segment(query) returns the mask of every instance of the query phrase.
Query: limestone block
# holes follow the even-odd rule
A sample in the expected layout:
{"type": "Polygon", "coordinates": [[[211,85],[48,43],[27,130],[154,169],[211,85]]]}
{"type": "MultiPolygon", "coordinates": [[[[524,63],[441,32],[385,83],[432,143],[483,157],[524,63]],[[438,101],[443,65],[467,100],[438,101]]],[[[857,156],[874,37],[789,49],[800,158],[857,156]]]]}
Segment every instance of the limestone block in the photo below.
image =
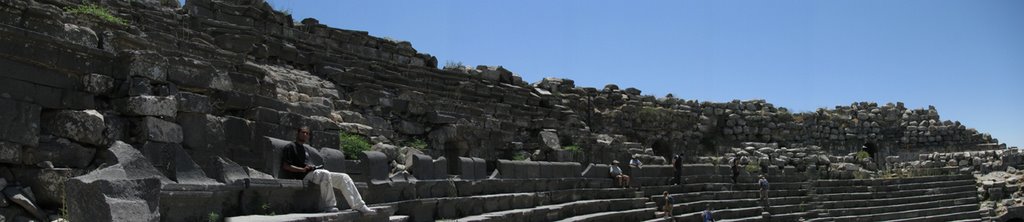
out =
{"type": "Polygon", "coordinates": [[[364,151],[360,154],[360,158],[363,162],[365,167],[363,172],[371,182],[375,183],[379,183],[386,182],[390,171],[389,164],[387,157],[384,153],[376,151],[364,151]]]}
{"type": "Polygon", "coordinates": [[[28,146],[37,146],[38,140],[41,107],[37,105],[15,101],[3,98],[0,98],[0,124],[0,139],[28,146]]]}
{"type": "Polygon", "coordinates": [[[224,149],[225,145],[225,129],[222,118],[208,114],[194,113],[182,113],[177,117],[177,121],[180,125],[182,132],[182,144],[191,150],[200,150],[212,153],[222,154],[227,152],[219,151],[224,149]]]}
{"type": "Polygon", "coordinates": [[[22,190],[15,186],[10,186],[3,189],[4,195],[12,202],[20,206],[28,212],[33,216],[38,219],[44,220],[48,218],[44,212],[33,202],[29,196],[22,192],[22,190]]]}
{"type": "Polygon", "coordinates": [[[114,84],[114,79],[108,76],[93,73],[86,75],[82,78],[82,85],[86,92],[94,94],[106,94],[112,91],[114,84]]]}
{"type": "Polygon", "coordinates": [[[213,111],[213,109],[208,96],[200,94],[188,92],[179,92],[176,97],[177,101],[177,112],[202,113],[209,113],[213,111]]]}
{"type": "Polygon", "coordinates": [[[136,96],[125,99],[116,103],[119,104],[119,110],[125,114],[137,116],[156,116],[174,118],[178,110],[177,98],[176,100],[174,96],[155,96],[144,95],[140,96],[136,96]]]}
{"type": "Polygon", "coordinates": [[[127,76],[139,76],[151,79],[157,81],[165,81],[167,76],[167,70],[168,60],[154,51],[126,51],[119,54],[123,56],[121,59],[125,64],[126,72],[127,76]]]}
{"type": "MultiPolygon", "coordinates": [[[[424,180],[431,180],[437,178],[434,171],[434,167],[433,160],[430,156],[420,154],[412,155],[412,163],[410,167],[410,171],[417,179],[424,180]]],[[[505,171],[502,171],[503,176],[505,171]]]]}
{"type": "Polygon", "coordinates": [[[319,154],[322,156],[324,168],[325,169],[332,172],[345,172],[346,165],[345,164],[345,159],[344,153],[340,150],[333,148],[328,148],[324,147],[319,149],[319,154]]]}
{"type": "Polygon", "coordinates": [[[20,164],[23,162],[22,159],[23,149],[22,145],[9,142],[0,141],[0,163],[20,164]]]}
{"type": "Polygon", "coordinates": [[[73,110],[64,110],[55,112],[48,112],[42,115],[43,131],[54,135],[71,139],[78,142],[95,145],[105,145],[105,137],[102,133],[106,128],[104,116],[94,110],[77,111],[73,110]]]}
{"type": "Polygon", "coordinates": [[[134,134],[142,139],[159,142],[172,143],[181,143],[183,140],[183,134],[181,126],[174,123],[157,118],[151,117],[144,117],[143,119],[139,120],[136,129],[134,130],[134,134]]]}
{"type": "Polygon", "coordinates": [[[72,221],[159,221],[160,217],[159,208],[159,201],[161,182],[157,177],[146,177],[134,178],[126,177],[125,166],[118,164],[110,167],[103,168],[82,176],[73,178],[67,182],[67,195],[77,197],[67,199],[67,208],[72,221]]]}
{"type": "Polygon", "coordinates": [[[94,157],[96,149],[85,147],[63,138],[55,138],[49,137],[40,142],[39,147],[25,149],[23,155],[23,164],[32,165],[45,161],[50,161],[56,167],[84,168],[90,164],[94,157]]]}

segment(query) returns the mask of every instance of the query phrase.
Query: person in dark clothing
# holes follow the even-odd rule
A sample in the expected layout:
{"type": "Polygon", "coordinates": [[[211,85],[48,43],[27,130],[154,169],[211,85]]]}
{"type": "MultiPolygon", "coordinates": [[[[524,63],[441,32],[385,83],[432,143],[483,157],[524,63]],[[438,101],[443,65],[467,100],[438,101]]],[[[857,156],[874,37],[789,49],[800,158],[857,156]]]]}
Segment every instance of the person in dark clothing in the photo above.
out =
{"type": "Polygon", "coordinates": [[[673,180],[672,179],[673,184],[682,184],[681,178],[682,172],[682,167],[683,163],[682,158],[682,154],[678,154],[673,157],[672,162],[674,172],[673,177],[674,175],[673,180]]]}
{"type": "Polygon", "coordinates": [[[733,157],[731,161],[732,179],[734,185],[738,182],[737,180],[740,172],[739,161],[739,157],[733,157]]]}
{"type": "Polygon", "coordinates": [[[760,179],[758,180],[758,184],[760,188],[760,198],[762,202],[762,206],[764,211],[768,211],[769,207],[769,199],[768,195],[769,187],[769,183],[765,176],[764,174],[760,175],[760,179]]]}
{"type": "Polygon", "coordinates": [[[344,173],[332,172],[322,169],[318,166],[310,165],[309,158],[305,143],[309,141],[309,129],[306,127],[302,127],[297,130],[296,140],[282,148],[282,166],[281,178],[286,179],[300,179],[305,181],[309,181],[320,186],[321,197],[323,212],[338,212],[337,204],[334,193],[334,189],[341,190],[346,200],[353,209],[361,212],[367,215],[375,215],[376,211],[367,207],[350,176],[344,173]]]}

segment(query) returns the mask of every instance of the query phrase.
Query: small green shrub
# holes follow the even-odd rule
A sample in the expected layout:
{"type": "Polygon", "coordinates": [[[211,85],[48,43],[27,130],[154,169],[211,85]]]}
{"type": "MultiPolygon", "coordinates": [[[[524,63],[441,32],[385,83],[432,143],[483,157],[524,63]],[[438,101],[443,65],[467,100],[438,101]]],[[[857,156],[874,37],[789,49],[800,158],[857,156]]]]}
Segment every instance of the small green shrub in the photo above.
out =
{"type": "Polygon", "coordinates": [[[745,170],[751,173],[760,173],[761,171],[761,169],[759,163],[754,161],[751,161],[750,163],[745,166],[745,170]]]}
{"type": "Polygon", "coordinates": [[[518,160],[516,161],[526,160],[526,156],[522,153],[516,153],[512,158],[512,160],[518,160]]]}
{"type": "Polygon", "coordinates": [[[340,133],[339,137],[340,143],[340,148],[345,154],[347,159],[356,159],[357,155],[355,154],[370,150],[371,146],[367,139],[360,135],[354,134],[344,133],[340,133]]]}
{"type": "Polygon", "coordinates": [[[208,222],[216,222],[220,221],[220,216],[218,213],[214,212],[210,212],[207,216],[208,216],[207,219],[208,222]]]}
{"type": "Polygon", "coordinates": [[[108,9],[94,4],[87,4],[83,5],[78,5],[73,7],[69,7],[65,9],[68,13],[74,14],[85,15],[90,15],[111,23],[123,26],[127,26],[128,22],[124,19],[117,17],[110,13],[108,9]]]}
{"type": "Polygon", "coordinates": [[[562,147],[563,150],[575,152],[582,152],[582,150],[578,147],[580,146],[574,145],[568,145],[570,146],[566,146],[562,147]]]}
{"type": "Polygon", "coordinates": [[[857,160],[861,160],[865,158],[870,157],[870,154],[868,152],[864,151],[860,151],[856,153],[856,156],[857,160]]]}
{"type": "Polygon", "coordinates": [[[411,147],[418,150],[423,150],[427,149],[428,145],[426,142],[420,139],[413,139],[407,143],[407,146],[411,147]]]}

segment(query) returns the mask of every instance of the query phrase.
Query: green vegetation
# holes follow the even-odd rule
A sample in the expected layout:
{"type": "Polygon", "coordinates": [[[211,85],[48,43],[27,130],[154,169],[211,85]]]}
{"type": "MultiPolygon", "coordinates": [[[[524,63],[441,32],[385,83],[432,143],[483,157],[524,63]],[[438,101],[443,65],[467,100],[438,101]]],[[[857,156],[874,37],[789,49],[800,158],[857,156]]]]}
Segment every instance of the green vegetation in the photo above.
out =
{"type": "Polygon", "coordinates": [[[512,160],[526,160],[526,156],[522,153],[516,153],[512,158],[512,160]]]}
{"type": "Polygon", "coordinates": [[[344,132],[339,135],[340,144],[340,148],[345,154],[347,159],[356,159],[357,155],[355,154],[370,150],[371,146],[367,139],[360,135],[354,134],[344,133],[344,132]]]}
{"type": "Polygon", "coordinates": [[[406,146],[408,146],[418,150],[423,150],[427,149],[428,145],[426,142],[420,139],[414,139],[412,140],[407,142],[406,146]]]}
{"type": "Polygon", "coordinates": [[[220,216],[218,213],[214,212],[211,211],[207,216],[208,216],[207,219],[208,222],[216,222],[220,221],[220,216]]]}
{"type": "Polygon", "coordinates": [[[857,160],[861,160],[865,158],[870,157],[870,154],[868,152],[864,151],[860,151],[856,153],[856,156],[857,160]]]}
{"type": "Polygon", "coordinates": [[[270,205],[269,203],[265,203],[260,206],[265,215],[269,215],[273,216],[277,214],[276,213],[275,211],[270,211],[271,206],[270,205]]]}
{"type": "Polygon", "coordinates": [[[578,152],[582,152],[582,150],[578,147],[580,146],[574,145],[570,145],[566,146],[563,146],[562,149],[567,151],[578,152]]]}
{"type": "Polygon", "coordinates": [[[751,161],[750,163],[745,166],[745,170],[752,174],[761,173],[761,169],[759,163],[755,161],[751,161]]]}
{"type": "Polygon", "coordinates": [[[110,13],[110,11],[106,8],[90,3],[91,4],[79,5],[73,7],[69,7],[65,9],[68,13],[82,15],[89,15],[94,16],[102,20],[115,24],[123,26],[127,26],[128,24],[127,20],[117,17],[110,13]]]}

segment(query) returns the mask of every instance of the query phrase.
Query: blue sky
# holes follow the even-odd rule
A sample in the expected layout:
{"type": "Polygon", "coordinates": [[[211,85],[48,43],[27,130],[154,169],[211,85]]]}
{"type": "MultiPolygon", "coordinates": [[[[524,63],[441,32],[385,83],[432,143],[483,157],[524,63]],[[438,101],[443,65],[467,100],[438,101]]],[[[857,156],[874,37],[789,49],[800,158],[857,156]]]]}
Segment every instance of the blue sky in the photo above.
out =
{"type": "Polygon", "coordinates": [[[679,98],[718,101],[737,99],[763,99],[795,111],[812,111],[820,107],[832,107],[857,101],[904,102],[910,107],[937,106],[942,119],[958,120],[983,132],[988,132],[1010,146],[1024,146],[1024,104],[1020,101],[1024,92],[1024,0],[959,1],[939,0],[892,1],[888,0],[845,1],[548,1],[316,1],[272,0],[271,5],[294,13],[295,22],[311,16],[332,27],[367,31],[372,35],[410,41],[420,52],[435,55],[443,65],[446,61],[458,61],[468,65],[502,65],[534,83],[544,77],[561,77],[575,80],[578,86],[602,87],[609,83],[641,89],[643,93],[661,97],[670,92],[679,98]]]}

